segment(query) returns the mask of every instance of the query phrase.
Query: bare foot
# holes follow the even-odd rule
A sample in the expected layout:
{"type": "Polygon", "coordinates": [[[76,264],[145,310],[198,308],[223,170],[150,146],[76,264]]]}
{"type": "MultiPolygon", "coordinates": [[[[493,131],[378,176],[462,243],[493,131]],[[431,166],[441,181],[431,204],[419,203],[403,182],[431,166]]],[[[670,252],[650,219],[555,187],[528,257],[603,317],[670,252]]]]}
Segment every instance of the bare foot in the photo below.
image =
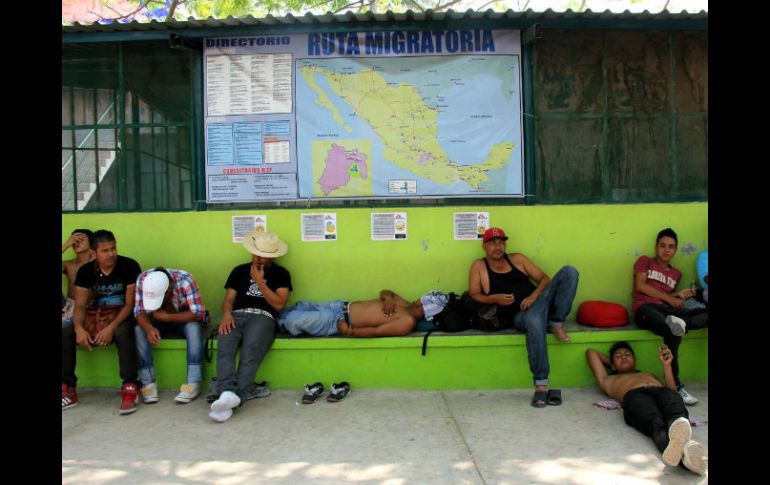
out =
{"type": "Polygon", "coordinates": [[[569,342],[571,341],[571,337],[566,333],[563,327],[564,326],[553,326],[552,328],[551,326],[551,331],[557,338],[560,342],[569,342]]]}

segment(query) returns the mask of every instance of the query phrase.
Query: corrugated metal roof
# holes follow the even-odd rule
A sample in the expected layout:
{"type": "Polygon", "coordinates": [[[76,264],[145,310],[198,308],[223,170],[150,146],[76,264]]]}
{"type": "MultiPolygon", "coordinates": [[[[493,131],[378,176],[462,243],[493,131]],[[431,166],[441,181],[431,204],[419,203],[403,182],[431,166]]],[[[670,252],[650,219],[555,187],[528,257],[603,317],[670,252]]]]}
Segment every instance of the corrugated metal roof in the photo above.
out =
{"type": "Polygon", "coordinates": [[[603,11],[599,12],[590,11],[576,12],[569,10],[558,12],[549,9],[543,12],[536,12],[532,10],[496,12],[492,10],[456,12],[451,9],[445,12],[436,12],[429,10],[422,12],[407,11],[402,13],[387,12],[383,13],[354,13],[349,11],[343,14],[334,15],[330,11],[322,15],[307,14],[300,16],[290,14],[280,17],[271,15],[261,18],[250,16],[239,18],[229,17],[222,19],[209,18],[200,20],[191,17],[184,21],[171,19],[163,22],[153,21],[141,23],[136,21],[125,23],[97,24],[81,24],[76,22],[72,25],[62,25],[62,34],[165,31],[183,31],[190,35],[197,30],[206,31],[236,27],[255,27],[340,25],[348,23],[365,24],[422,21],[470,20],[512,21],[516,24],[526,25],[537,22],[546,27],[559,27],[560,25],[585,24],[610,26],[618,24],[641,23],[685,23],[702,24],[708,20],[708,13],[704,11],[693,13],[686,12],[674,13],[665,10],[658,13],[651,13],[646,10],[640,13],[603,11]]]}

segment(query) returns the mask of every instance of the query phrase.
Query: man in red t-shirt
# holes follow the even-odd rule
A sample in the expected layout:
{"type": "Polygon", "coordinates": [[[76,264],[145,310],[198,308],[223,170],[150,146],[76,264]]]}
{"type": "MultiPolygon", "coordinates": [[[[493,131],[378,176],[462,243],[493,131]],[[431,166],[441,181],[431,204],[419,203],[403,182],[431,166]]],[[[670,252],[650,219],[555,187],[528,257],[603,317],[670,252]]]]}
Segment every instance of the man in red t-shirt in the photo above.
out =
{"type": "Polygon", "coordinates": [[[678,348],[681,342],[681,336],[688,330],[701,328],[708,325],[708,310],[687,308],[684,301],[695,296],[695,290],[688,288],[675,293],[676,286],[681,279],[681,272],[669,264],[677,250],[678,241],[676,233],[670,227],[658,232],[656,243],[656,257],[640,256],[634,264],[633,311],[637,325],[641,328],[650,330],[655,334],[663,337],[665,343],[673,353],[672,368],[678,391],[687,405],[694,405],[698,400],[687,392],[679,379],[678,348]]]}

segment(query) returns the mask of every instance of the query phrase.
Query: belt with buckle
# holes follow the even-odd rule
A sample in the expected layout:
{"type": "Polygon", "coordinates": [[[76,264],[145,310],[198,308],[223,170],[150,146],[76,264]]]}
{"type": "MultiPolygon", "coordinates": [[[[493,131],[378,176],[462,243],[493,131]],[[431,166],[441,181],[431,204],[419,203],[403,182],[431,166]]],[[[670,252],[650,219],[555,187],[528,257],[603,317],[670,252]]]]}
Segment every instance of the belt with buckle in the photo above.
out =
{"type": "Polygon", "coordinates": [[[347,301],[342,303],[342,310],[345,322],[347,323],[348,327],[352,326],[350,321],[349,310],[351,304],[352,303],[347,301]]]}
{"type": "Polygon", "coordinates": [[[233,313],[239,312],[253,314],[262,315],[266,316],[274,320],[274,319],[273,315],[269,312],[265,310],[257,308],[240,308],[242,309],[234,310],[233,313]]]}

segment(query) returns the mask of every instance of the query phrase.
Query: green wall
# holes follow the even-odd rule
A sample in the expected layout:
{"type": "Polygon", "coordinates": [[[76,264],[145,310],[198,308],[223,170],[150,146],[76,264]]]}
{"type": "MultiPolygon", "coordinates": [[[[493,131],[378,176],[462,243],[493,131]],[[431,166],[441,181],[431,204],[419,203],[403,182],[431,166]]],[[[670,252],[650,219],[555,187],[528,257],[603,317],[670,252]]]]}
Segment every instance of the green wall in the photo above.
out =
{"type": "MultiPolygon", "coordinates": [[[[596,299],[614,301],[630,308],[633,263],[638,256],[654,254],[655,236],[660,229],[671,226],[678,234],[680,251],[672,263],[683,272],[683,285],[688,285],[695,277],[695,258],[698,251],[708,248],[708,203],[677,203],[668,204],[427,207],[323,209],[319,210],[283,209],[157,213],[118,213],[62,214],[62,242],[74,228],[109,229],[115,233],[119,253],[136,259],[143,269],[157,265],[189,270],[198,280],[205,304],[218,322],[226,277],[235,265],[250,261],[250,256],[240,244],[233,244],[231,236],[232,215],[268,215],[268,229],[278,233],[289,246],[289,253],[278,261],[291,272],[294,289],[289,300],[374,299],[382,288],[390,288],[410,300],[432,289],[461,292],[467,288],[468,271],[473,259],[483,256],[481,241],[453,241],[453,212],[489,211],[492,225],[501,227],[509,234],[508,250],[525,254],[551,276],[564,264],[573,264],[581,274],[572,317],[580,301],[596,299]],[[337,213],[339,241],[334,242],[301,242],[300,213],[325,211],[337,213]],[[408,219],[408,241],[372,241],[370,235],[370,213],[406,210],[408,219]]],[[[66,260],[74,256],[69,249],[62,257],[66,260]]],[[[66,292],[66,280],[62,275],[62,288],[66,292]]]]}

